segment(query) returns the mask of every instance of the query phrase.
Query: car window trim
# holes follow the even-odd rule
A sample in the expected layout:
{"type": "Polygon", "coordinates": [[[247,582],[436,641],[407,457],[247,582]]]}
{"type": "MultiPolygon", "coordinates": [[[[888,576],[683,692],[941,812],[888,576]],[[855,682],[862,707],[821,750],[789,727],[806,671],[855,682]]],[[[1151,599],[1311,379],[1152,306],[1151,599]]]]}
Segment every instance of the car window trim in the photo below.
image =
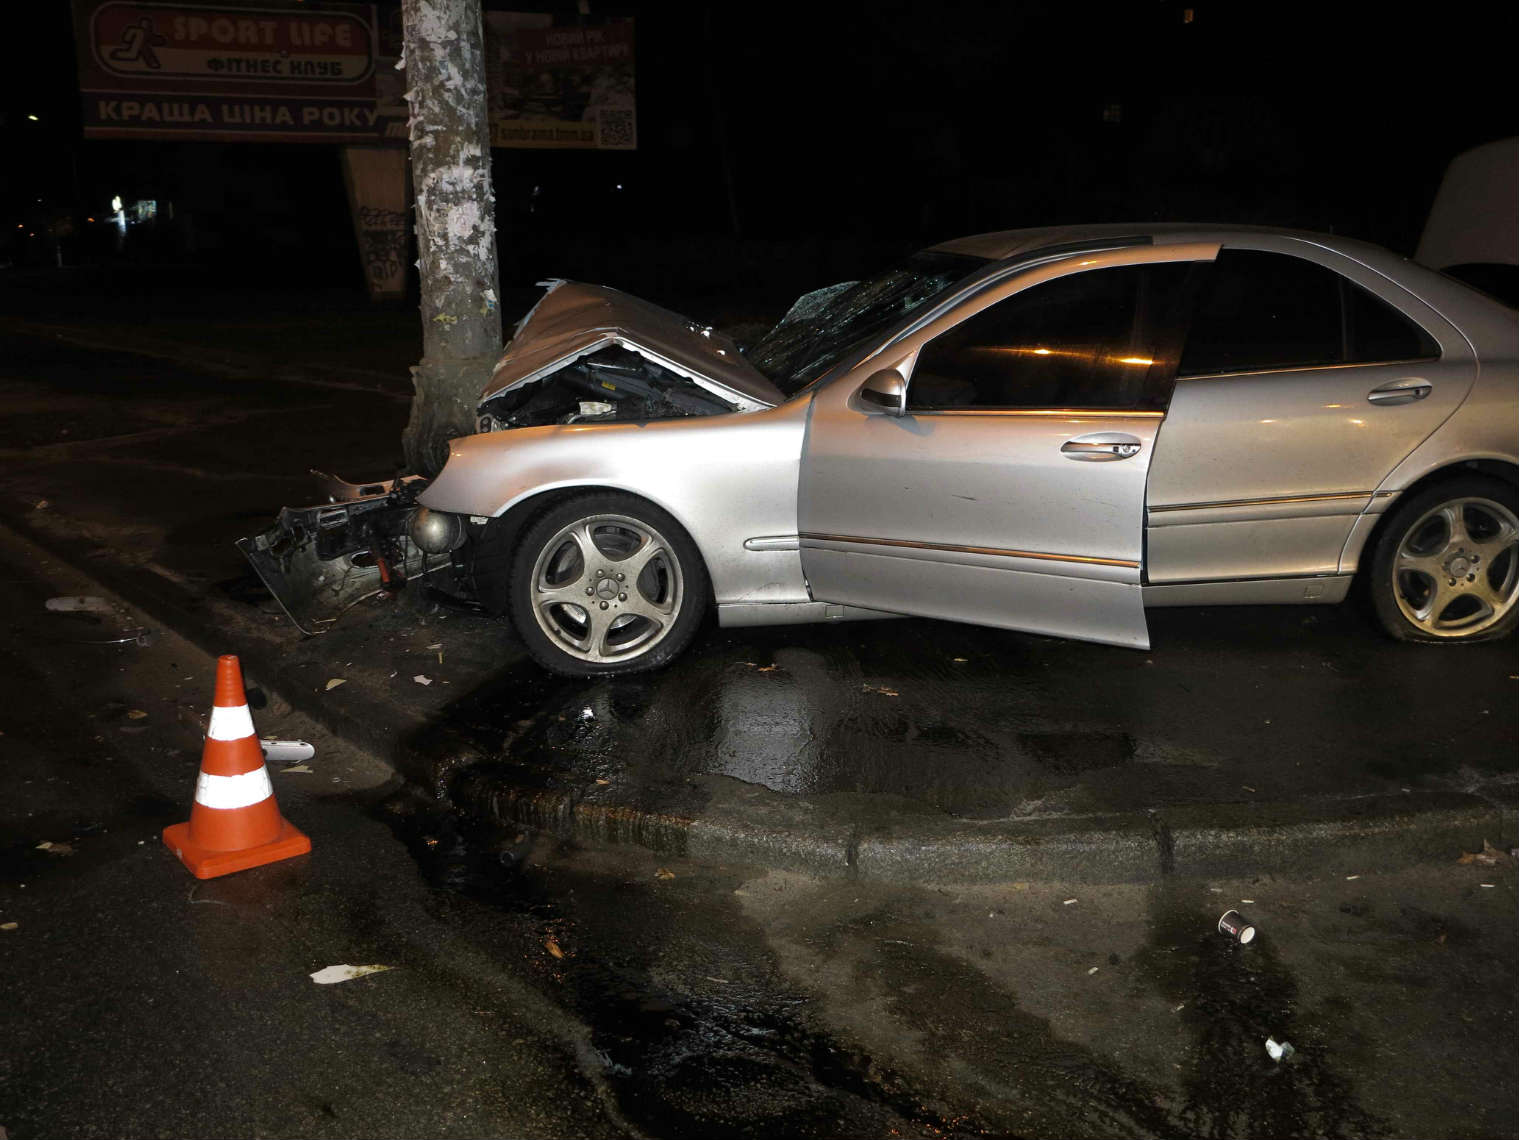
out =
{"type": "Polygon", "coordinates": [[[1221,379],[1255,375],[1269,375],[1293,372],[1317,372],[1358,368],[1373,368],[1434,363],[1439,363],[1443,358],[1443,354],[1438,356],[1322,365],[1300,365],[1261,369],[1257,368],[1183,375],[1179,374],[1176,378],[1177,383],[1199,380],[1221,379]]]}
{"type": "Polygon", "coordinates": [[[935,409],[931,408],[907,409],[903,418],[920,415],[951,416],[973,416],[984,415],[1034,417],[1121,418],[1142,418],[1155,419],[1164,418],[1167,412],[1160,410],[1114,408],[1024,408],[997,406],[935,409]]]}

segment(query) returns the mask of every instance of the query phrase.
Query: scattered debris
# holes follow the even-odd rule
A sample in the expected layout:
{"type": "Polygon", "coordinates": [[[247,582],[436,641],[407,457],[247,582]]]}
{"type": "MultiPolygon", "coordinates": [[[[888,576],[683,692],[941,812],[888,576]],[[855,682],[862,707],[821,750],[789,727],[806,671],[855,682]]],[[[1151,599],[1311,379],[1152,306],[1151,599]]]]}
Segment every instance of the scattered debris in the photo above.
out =
{"type": "Polygon", "coordinates": [[[39,499],[34,505],[34,510],[45,510],[49,508],[50,504],[47,499],[39,499]]]}
{"type": "Polygon", "coordinates": [[[730,984],[729,980],[710,976],[706,976],[705,980],[719,984],[725,985],[730,984]]]}
{"type": "Polygon", "coordinates": [[[1092,966],[1087,972],[1089,976],[1094,975],[1101,969],[1097,966],[1092,966]]]}
{"type": "Polygon", "coordinates": [[[345,964],[340,964],[327,967],[310,974],[311,980],[317,984],[332,984],[362,977],[367,975],[390,970],[395,968],[387,965],[364,965],[356,966],[345,964]]]}
{"type": "Polygon", "coordinates": [[[1236,910],[1230,909],[1222,915],[1217,924],[1218,931],[1243,945],[1250,943],[1256,937],[1256,929],[1245,916],[1236,910]]]}
{"type": "Polygon", "coordinates": [[[1241,904],[1249,905],[1254,904],[1256,900],[1249,898],[1240,899],[1241,904]]]}
{"type": "Polygon", "coordinates": [[[1242,788],[1248,792],[1254,793],[1258,790],[1254,787],[1246,785],[1241,785],[1242,788]]]}
{"type": "Polygon", "coordinates": [[[565,953],[558,943],[553,934],[546,936],[544,945],[550,955],[557,959],[564,959],[565,953]]]}
{"type": "Polygon", "coordinates": [[[956,657],[952,659],[954,663],[968,663],[968,658],[962,657],[956,657]]]}
{"type": "Polygon", "coordinates": [[[671,880],[676,877],[674,872],[664,867],[659,867],[655,873],[655,878],[662,880],[671,880]]]}
{"type": "Polygon", "coordinates": [[[1292,1057],[1296,1050],[1286,1041],[1278,1042],[1272,1037],[1267,1037],[1265,1044],[1266,1051],[1272,1060],[1279,1063],[1292,1057]]]}
{"type": "Polygon", "coordinates": [[[44,841],[36,845],[36,850],[41,850],[56,856],[66,856],[74,854],[74,847],[67,843],[44,841]]]}
{"type": "Polygon", "coordinates": [[[314,770],[304,762],[284,767],[279,770],[283,773],[302,774],[311,774],[314,770]]]}
{"type": "Polygon", "coordinates": [[[422,674],[417,674],[412,678],[415,683],[424,686],[428,686],[432,684],[432,679],[422,674]]]}
{"type": "Polygon", "coordinates": [[[0,931],[12,931],[19,928],[19,923],[16,921],[8,921],[0,924],[0,931]]]}
{"type": "Polygon", "coordinates": [[[897,690],[884,686],[876,686],[867,684],[862,686],[862,691],[869,692],[892,697],[897,697],[901,694],[897,690]]]}
{"type": "Polygon", "coordinates": [[[610,779],[602,778],[598,778],[594,781],[597,786],[605,786],[611,783],[610,779]]]}
{"type": "Polygon", "coordinates": [[[1074,904],[1078,902],[1078,899],[1073,897],[1063,900],[1063,905],[1069,906],[1074,904]]]}
{"type": "Polygon", "coordinates": [[[45,606],[48,611],[73,613],[82,612],[110,615],[113,611],[113,606],[104,598],[97,596],[57,596],[46,599],[45,606]]]}
{"type": "Polygon", "coordinates": [[[1486,889],[1494,889],[1495,884],[1491,883],[1480,883],[1479,887],[1486,889]]]}
{"type": "Polygon", "coordinates": [[[346,683],[346,678],[333,678],[328,680],[325,686],[325,691],[330,691],[343,684],[346,683]]]}
{"type": "Polygon", "coordinates": [[[1358,879],[1361,877],[1358,873],[1353,875],[1346,875],[1346,881],[1353,881],[1358,879]]]}
{"type": "Polygon", "coordinates": [[[315,751],[312,744],[299,740],[260,739],[259,743],[266,761],[283,764],[300,762],[314,758],[315,751]]]}
{"type": "Polygon", "coordinates": [[[442,642],[438,643],[434,643],[427,646],[426,645],[426,649],[431,650],[439,650],[443,648],[442,642]]]}
{"type": "Polygon", "coordinates": [[[123,636],[105,639],[96,639],[74,640],[72,644],[99,645],[135,644],[147,647],[153,645],[155,637],[154,631],[145,627],[139,627],[125,632],[123,636]]]}
{"type": "Polygon", "coordinates": [[[126,715],[129,720],[140,720],[146,718],[148,715],[146,711],[134,708],[127,711],[126,715]]]}
{"type": "Polygon", "coordinates": [[[1464,852],[1457,861],[1460,865],[1477,864],[1492,866],[1512,857],[1489,843],[1484,837],[1482,852],[1464,852]]]}
{"type": "Polygon", "coordinates": [[[1173,1013],[1178,1013],[1186,1008],[1186,1003],[1183,1003],[1173,1008],[1173,1013]]]}

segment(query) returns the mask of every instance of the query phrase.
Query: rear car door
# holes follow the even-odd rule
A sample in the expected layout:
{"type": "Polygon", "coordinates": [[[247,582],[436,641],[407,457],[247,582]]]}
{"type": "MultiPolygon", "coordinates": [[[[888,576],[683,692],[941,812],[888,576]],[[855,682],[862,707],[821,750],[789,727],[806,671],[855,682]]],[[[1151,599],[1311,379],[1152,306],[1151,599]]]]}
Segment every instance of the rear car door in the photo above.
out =
{"type": "Polygon", "coordinates": [[[1003,278],[936,317],[818,393],[814,400],[801,466],[799,524],[803,570],[816,600],[1138,647],[1149,644],[1141,597],[1144,491],[1152,444],[1165,412],[1197,264],[1215,256],[1215,243],[1101,251],[1073,256],[1003,278]],[[864,380],[886,366],[907,377],[906,412],[894,416],[859,395],[864,380]]]}
{"type": "Polygon", "coordinates": [[[1349,532],[1387,474],[1459,406],[1474,379],[1474,363],[1466,340],[1433,310],[1379,274],[1334,251],[1299,239],[1264,235],[1250,240],[1261,248],[1224,247],[1200,291],[1167,417],[1159,434],[1149,476],[1148,581],[1160,585],[1336,575],[1349,532]]]}

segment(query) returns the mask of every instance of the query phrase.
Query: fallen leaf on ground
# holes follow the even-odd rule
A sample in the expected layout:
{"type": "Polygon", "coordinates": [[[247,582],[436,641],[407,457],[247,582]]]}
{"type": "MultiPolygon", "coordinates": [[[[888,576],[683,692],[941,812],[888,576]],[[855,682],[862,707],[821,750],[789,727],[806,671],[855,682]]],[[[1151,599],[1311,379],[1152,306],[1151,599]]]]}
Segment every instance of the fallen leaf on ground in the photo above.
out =
{"type": "Polygon", "coordinates": [[[884,686],[873,686],[868,684],[861,687],[864,692],[870,692],[893,697],[896,697],[900,695],[897,690],[884,686]]]}
{"type": "Polygon", "coordinates": [[[300,763],[281,768],[280,771],[284,773],[310,774],[314,771],[310,766],[304,763],[300,763]]]}
{"type": "Polygon", "coordinates": [[[956,663],[967,663],[969,658],[962,657],[956,657],[952,659],[956,663]]]}
{"type": "Polygon", "coordinates": [[[545,940],[545,946],[550,955],[557,959],[562,959],[566,956],[564,952],[553,935],[548,935],[545,940]]]}
{"type": "Polygon", "coordinates": [[[1069,906],[1078,902],[1078,898],[1070,898],[1063,900],[1063,905],[1069,906]]]}
{"type": "Polygon", "coordinates": [[[605,786],[611,783],[610,779],[602,778],[597,778],[594,783],[599,786],[605,786]]]}
{"type": "Polygon", "coordinates": [[[664,867],[660,867],[655,872],[656,878],[662,880],[670,880],[676,878],[675,873],[664,867]]]}
{"type": "Polygon", "coordinates": [[[147,712],[140,709],[129,709],[126,714],[127,718],[133,720],[139,720],[147,717],[147,712]]]}
{"type": "Polygon", "coordinates": [[[1510,858],[1505,852],[1491,845],[1489,841],[1484,838],[1482,852],[1465,852],[1458,858],[1458,864],[1466,865],[1475,863],[1487,866],[1495,865],[1510,858]]]}
{"type": "Polygon", "coordinates": [[[1087,971],[1089,976],[1093,975],[1099,971],[1101,967],[1093,966],[1087,971]]]}
{"type": "Polygon", "coordinates": [[[354,979],[375,973],[391,970],[393,967],[386,965],[358,965],[339,964],[328,967],[310,974],[311,980],[318,984],[331,984],[354,979]]]}
{"type": "Polygon", "coordinates": [[[70,844],[47,841],[37,843],[36,848],[57,856],[66,856],[74,853],[74,849],[70,844]]]}
{"type": "Polygon", "coordinates": [[[333,678],[328,680],[325,686],[325,690],[329,691],[345,683],[346,683],[346,678],[333,678]]]}
{"type": "Polygon", "coordinates": [[[438,650],[443,647],[442,643],[434,643],[427,646],[426,645],[426,649],[431,650],[438,650]]]}
{"type": "Polygon", "coordinates": [[[0,923],[0,931],[11,931],[19,928],[19,923],[15,921],[9,921],[4,923],[0,923]]]}
{"type": "Polygon", "coordinates": [[[424,686],[429,686],[433,680],[425,675],[419,674],[413,677],[413,681],[418,684],[424,686]]]}

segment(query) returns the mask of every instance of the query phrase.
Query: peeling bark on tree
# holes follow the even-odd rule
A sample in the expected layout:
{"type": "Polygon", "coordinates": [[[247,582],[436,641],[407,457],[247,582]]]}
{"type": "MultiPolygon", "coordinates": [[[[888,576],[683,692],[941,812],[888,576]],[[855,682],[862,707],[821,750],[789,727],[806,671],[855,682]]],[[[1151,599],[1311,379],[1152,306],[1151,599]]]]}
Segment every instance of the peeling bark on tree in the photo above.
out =
{"type": "Polygon", "coordinates": [[[449,439],[474,432],[476,403],[501,350],[497,260],[480,0],[403,0],[404,57],[410,113],[409,130],[421,288],[421,314],[424,331],[422,360],[412,369],[415,392],[403,442],[410,469],[434,475],[446,460],[449,439]]]}

